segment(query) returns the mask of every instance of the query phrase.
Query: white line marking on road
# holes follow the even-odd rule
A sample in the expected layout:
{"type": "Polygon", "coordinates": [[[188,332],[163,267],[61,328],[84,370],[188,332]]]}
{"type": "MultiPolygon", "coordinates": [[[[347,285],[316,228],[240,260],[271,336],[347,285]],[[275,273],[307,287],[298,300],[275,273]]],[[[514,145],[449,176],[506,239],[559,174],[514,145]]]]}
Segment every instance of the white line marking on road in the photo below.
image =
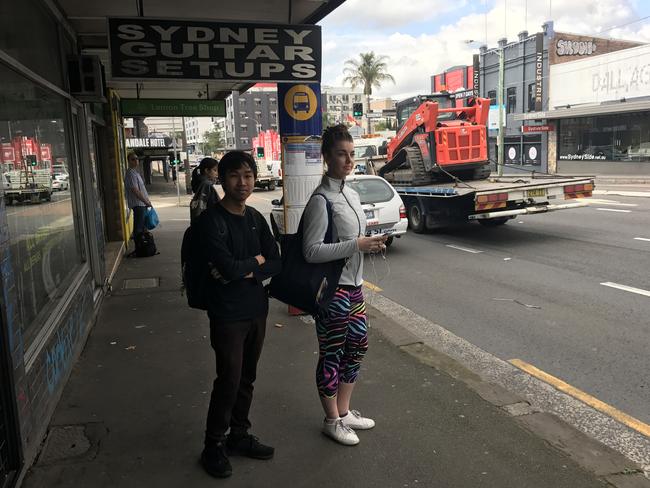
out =
{"type": "Polygon", "coordinates": [[[635,237],[634,239],[637,240],[650,242],[650,238],[635,237]]]}
{"type": "Polygon", "coordinates": [[[650,297],[650,291],[638,288],[628,286],[620,284],[609,282],[602,282],[601,285],[626,291],[638,294],[645,296],[650,297]]]}
{"type": "Polygon", "coordinates": [[[595,210],[604,211],[614,212],[625,213],[629,213],[632,211],[630,210],[613,209],[605,208],[598,208],[595,210]]]}
{"type": "Polygon", "coordinates": [[[459,246],[447,244],[446,247],[447,247],[462,251],[475,254],[481,253],[484,251],[478,250],[476,250],[459,246]]]}
{"type": "Polygon", "coordinates": [[[601,204],[615,206],[632,207],[636,207],[639,205],[637,204],[623,203],[616,201],[600,199],[589,199],[587,202],[590,204],[601,204]]]}

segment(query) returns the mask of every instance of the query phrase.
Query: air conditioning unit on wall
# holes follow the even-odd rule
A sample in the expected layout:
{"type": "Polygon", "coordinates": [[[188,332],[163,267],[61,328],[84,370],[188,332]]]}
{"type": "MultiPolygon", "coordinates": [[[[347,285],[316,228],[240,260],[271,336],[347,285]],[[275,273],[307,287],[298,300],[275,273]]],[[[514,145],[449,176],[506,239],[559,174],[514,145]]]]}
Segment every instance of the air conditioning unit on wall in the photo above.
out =
{"type": "Polygon", "coordinates": [[[104,69],[98,56],[90,55],[77,55],[68,58],[68,69],[71,95],[82,102],[96,102],[105,103],[105,80],[104,69]]]}

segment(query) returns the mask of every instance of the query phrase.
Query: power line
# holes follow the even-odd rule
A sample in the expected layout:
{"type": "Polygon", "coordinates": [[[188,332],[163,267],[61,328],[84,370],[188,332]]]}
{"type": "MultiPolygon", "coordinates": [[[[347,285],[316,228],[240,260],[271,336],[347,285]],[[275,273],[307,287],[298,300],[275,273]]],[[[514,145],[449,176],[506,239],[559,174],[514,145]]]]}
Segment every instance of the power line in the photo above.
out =
{"type": "Polygon", "coordinates": [[[650,15],[622,24],[618,25],[605,29],[603,29],[597,32],[597,34],[610,31],[619,28],[627,26],[633,24],[637,23],[650,18],[650,15]]]}

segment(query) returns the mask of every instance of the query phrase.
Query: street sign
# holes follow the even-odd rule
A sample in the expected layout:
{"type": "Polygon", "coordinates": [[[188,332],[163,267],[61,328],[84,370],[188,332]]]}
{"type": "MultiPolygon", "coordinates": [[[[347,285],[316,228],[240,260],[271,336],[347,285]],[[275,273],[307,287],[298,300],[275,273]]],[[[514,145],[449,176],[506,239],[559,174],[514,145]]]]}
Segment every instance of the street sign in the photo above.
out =
{"type": "Polygon", "coordinates": [[[226,113],[225,108],[225,101],[221,100],[190,100],[172,99],[168,100],[162,99],[121,99],[122,117],[143,116],[210,117],[225,117],[226,113]]]}
{"type": "Polygon", "coordinates": [[[322,121],[320,107],[320,84],[278,84],[280,131],[281,137],[286,136],[302,136],[321,135],[322,129],[322,121]]]}

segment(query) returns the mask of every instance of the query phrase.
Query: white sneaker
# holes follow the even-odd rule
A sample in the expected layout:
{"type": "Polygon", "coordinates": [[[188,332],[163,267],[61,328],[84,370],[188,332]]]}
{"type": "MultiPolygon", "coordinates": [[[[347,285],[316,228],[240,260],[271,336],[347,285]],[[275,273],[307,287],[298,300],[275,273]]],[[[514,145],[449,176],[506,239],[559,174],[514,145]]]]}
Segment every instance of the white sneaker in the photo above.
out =
{"type": "Polygon", "coordinates": [[[373,428],[375,425],[375,420],[361,416],[360,412],[356,410],[350,410],[346,416],[341,418],[341,420],[344,425],[353,429],[362,430],[367,430],[373,428]]]}
{"type": "Polygon", "coordinates": [[[357,445],[360,441],[353,429],[343,424],[342,419],[338,419],[332,423],[328,423],[325,419],[323,423],[322,432],[336,441],[345,445],[357,445]]]}

